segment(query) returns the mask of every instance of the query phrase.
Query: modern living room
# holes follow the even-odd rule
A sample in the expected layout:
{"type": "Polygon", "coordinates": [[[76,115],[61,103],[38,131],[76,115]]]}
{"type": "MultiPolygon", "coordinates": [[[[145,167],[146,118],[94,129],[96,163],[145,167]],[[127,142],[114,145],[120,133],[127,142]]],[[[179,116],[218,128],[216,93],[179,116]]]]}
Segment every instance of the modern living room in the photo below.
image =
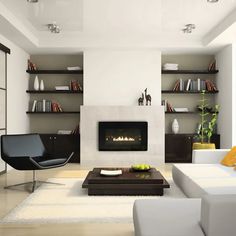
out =
{"type": "Polygon", "coordinates": [[[230,0],[167,0],[135,1],[101,0],[0,0],[0,125],[1,147],[0,170],[0,235],[73,235],[88,236],[92,235],[157,236],[210,236],[235,235],[236,199],[236,119],[235,44],[236,0],[230,0]]]}

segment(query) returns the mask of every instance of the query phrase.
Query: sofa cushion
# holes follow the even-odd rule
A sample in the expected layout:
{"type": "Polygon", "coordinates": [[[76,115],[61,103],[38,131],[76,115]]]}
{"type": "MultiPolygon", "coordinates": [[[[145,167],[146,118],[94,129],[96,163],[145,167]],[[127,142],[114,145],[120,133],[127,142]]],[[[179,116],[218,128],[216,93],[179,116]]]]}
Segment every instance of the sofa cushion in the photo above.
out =
{"type": "Polygon", "coordinates": [[[172,171],[174,181],[178,187],[180,187],[183,192],[189,197],[200,197],[206,194],[236,194],[236,171],[232,168],[224,166],[220,164],[174,164],[172,171]]]}
{"type": "Polygon", "coordinates": [[[191,236],[202,236],[204,235],[199,224],[200,219],[200,215],[201,199],[146,199],[144,200],[136,200],[134,204],[133,212],[135,232],[135,236],[191,236]]]}
{"type": "Polygon", "coordinates": [[[236,146],[234,146],[224,157],[221,162],[221,164],[226,166],[231,167],[235,165],[236,163],[236,146]]]}
{"type": "Polygon", "coordinates": [[[202,197],[201,210],[201,225],[203,229],[203,230],[207,236],[220,236],[224,235],[231,236],[235,236],[236,234],[236,226],[235,222],[236,216],[236,195],[206,195],[202,197]]]}

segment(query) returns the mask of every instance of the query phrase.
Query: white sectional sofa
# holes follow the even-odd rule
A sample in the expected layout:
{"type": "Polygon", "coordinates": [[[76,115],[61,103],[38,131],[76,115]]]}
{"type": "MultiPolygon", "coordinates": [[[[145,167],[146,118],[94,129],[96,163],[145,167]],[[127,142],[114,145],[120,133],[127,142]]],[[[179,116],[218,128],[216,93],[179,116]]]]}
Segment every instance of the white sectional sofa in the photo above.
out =
{"type": "Polygon", "coordinates": [[[200,199],[160,199],[140,200],[136,200],[134,204],[133,213],[135,233],[135,236],[236,236],[236,226],[235,222],[236,216],[236,199],[235,195],[205,195],[200,199]]]}
{"type": "Polygon", "coordinates": [[[236,171],[231,167],[226,167],[220,164],[220,162],[229,150],[227,149],[219,150],[199,150],[193,151],[193,164],[175,164],[172,170],[173,178],[176,185],[190,198],[186,199],[167,199],[163,198],[146,200],[136,200],[133,209],[133,215],[135,232],[135,236],[224,236],[235,236],[236,234],[236,171]]]}
{"type": "Polygon", "coordinates": [[[172,173],[173,179],[176,184],[188,197],[193,198],[199,198],[206,194],[236,194],[236,170],[232,167],[227,167],[220,164],[220,162],[229,150],[227,149],[218,149],[214,150],[193,150],[193,164],[176,164],[173,166],[172,173]]]}

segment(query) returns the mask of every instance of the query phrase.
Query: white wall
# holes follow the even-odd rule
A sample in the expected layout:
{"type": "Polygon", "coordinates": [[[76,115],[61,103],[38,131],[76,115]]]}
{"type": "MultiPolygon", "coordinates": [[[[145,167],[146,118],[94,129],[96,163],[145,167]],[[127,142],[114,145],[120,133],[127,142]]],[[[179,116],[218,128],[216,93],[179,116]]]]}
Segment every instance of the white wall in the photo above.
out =
{"type": "Polygon", "coordinates": [[[216,103],[220,105],[220,110],[218,120],[218,132],[221,136],[221,148],[231,148],[233,144],[236,144],[234,139],[233,141],[233,137],[236,130],[233,130],[233,123],[236,122],[233,116],[235,112],[235,96],[234,94],[236,91],[234,84],[235,84],[235,71],[234,73],[235,62],[233,52],[233,45],[229,45],[221,50],[216,56],[217,68],[219,69],[219,73],[217,75],[217,85],[219,89],[219,93],[216,98],[216,103]]]}
{"type": "Polygon", "coordinates": [[[235,146],[236,144],[236,65],[236,46],[234,43],[232,46],[233,53],[232,60],[232,122],[232,146],[235,146]]]}
{"type": "Polygon", "coordinates": [[[161,101],[161,55],[159,51],[155,50],[139,50],[135,51],[131,50],[86,50],[84,54],[84,105],[123,105],[128,106],[137,105],[137,101],[144,89],[148,87],[148,92],[152,97],[152,105],[160,105],[161,101]]]}
{"type": "Polygon", "coordinates": [[[0,36],[0,42],[6,46],[11,49],[11,54],[7,56],[7,84],[8,88],[7,103],[8,103],[7,108],[7,123],[8,133],[24,133],[29,131],[28,126],[29,128],[28,116],[27,118],[26,112],[28,108],[28,96],[26,93],[28,86],[28,74],[26,73],[27,65],[27,59],[29,58],[29,54],[1,35],[0,36]]]}
{"type": "Polygon", "coordinates": [[[7,56],[7,88],[8,86],[7,93],[7,128],[8,134],[19,133],[24,133],[29,132],[29,125],[28,118],[26,114],[26,110],[28,109],[28,96],[26,93],[28,86],[28,75],[26,74],[27,60],[29,56],[26,52],[5,38],[0,34],[0,42],[6,46],[11,49],[11,54],[7,56]]]}

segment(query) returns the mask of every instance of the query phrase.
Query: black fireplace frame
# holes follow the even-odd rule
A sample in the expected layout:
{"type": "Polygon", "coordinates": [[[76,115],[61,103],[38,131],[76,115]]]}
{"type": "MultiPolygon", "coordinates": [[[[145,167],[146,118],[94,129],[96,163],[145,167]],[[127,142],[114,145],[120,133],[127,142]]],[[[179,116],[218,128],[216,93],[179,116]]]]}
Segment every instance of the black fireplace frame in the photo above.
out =
{"type": "Polygon", "coordinates": [[[99,151],[146,151],[148,150],[148,122],[144,121],[111,121],[113,122],[107,121],[102,121],[98,123],[98,147],[99,151]],[[142,138],[141,143],[139,146],[130,146],[129,148],[123,149],[117,148],[112,148],[112,150],[111,149],[106,147],[105,142],[105,128],[115,128],[139,128],[141,131],[142,138]]]}

